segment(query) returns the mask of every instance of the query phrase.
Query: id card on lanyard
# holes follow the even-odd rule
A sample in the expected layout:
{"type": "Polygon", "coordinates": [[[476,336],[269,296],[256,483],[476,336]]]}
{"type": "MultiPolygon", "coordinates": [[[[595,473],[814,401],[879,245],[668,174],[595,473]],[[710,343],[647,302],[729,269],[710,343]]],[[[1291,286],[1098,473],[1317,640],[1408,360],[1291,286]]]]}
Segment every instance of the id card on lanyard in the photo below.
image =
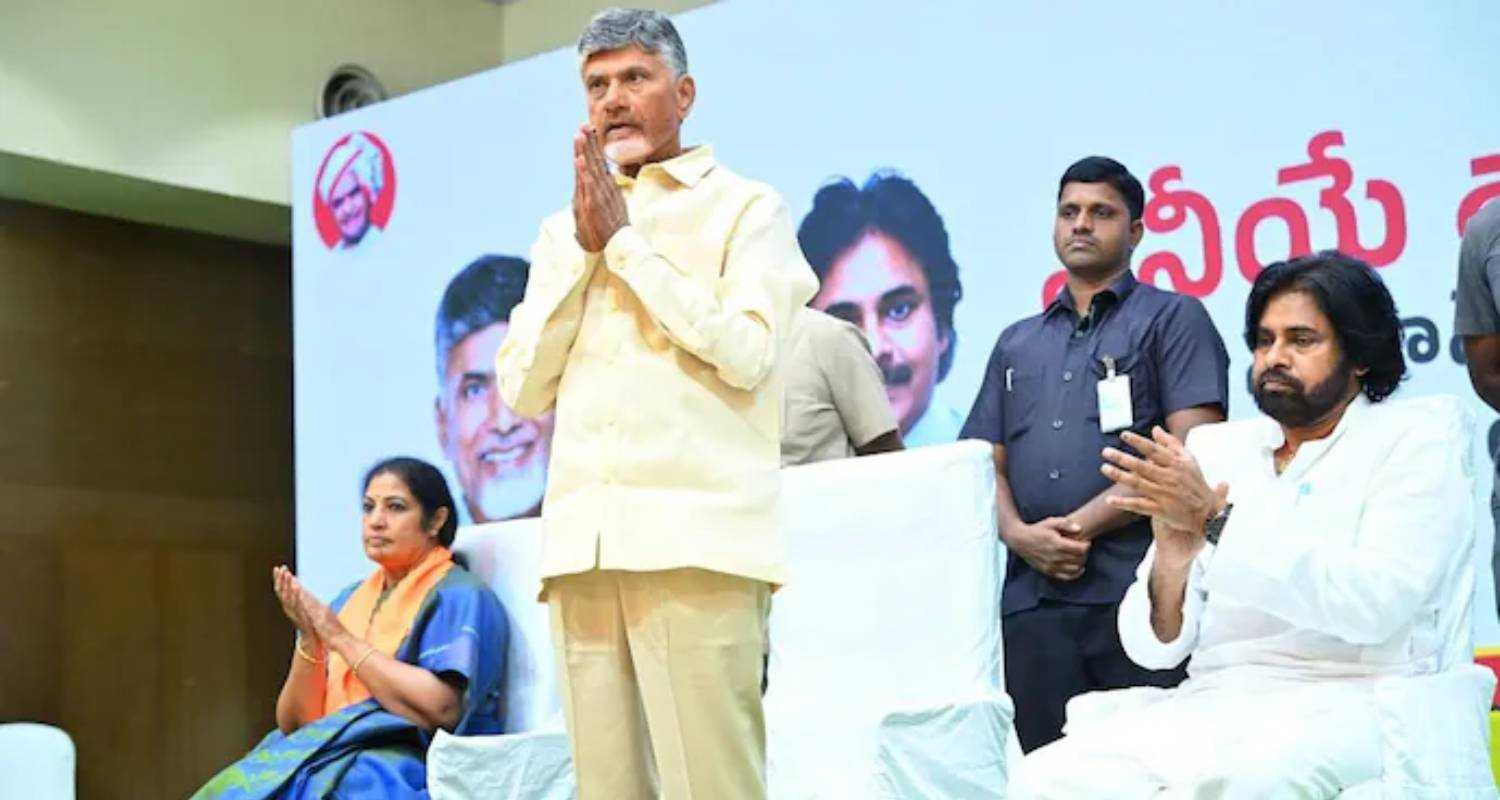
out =
{"type": "Polygon", "coordinates": [[[1097,383],[1098,409],[1101,432],[1110,433],[1123,430],[1130,427],[1133,422],[1133,413],[1129,374],[1117,374],[1115,359],[1111,356],[1105,355],[1100,358],[1106,370],[1106,376],[1097,383]]]}

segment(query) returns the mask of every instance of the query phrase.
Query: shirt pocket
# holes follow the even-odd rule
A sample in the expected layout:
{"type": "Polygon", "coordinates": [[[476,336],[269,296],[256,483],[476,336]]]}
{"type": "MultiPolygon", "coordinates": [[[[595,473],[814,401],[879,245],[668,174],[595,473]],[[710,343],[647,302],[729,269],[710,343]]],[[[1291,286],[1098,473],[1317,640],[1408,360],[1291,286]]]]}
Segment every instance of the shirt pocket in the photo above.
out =
{"type": "MultiPolygon", "coordinates": [[[[1103,381],[1109,374],[1102,358],[1109,355],[1114,361],[1115,374],[1129,377],[1130,386],[1132,422],[1130,429],[1147,436],[1153,424],[1163,424],[1157,390],[1157,378],[1155,366],[1146,354],[1146,350],[1138,344],[1112,347],[1105,343],[1097,348],[1091,365],[1096,381],[1103,381]]],[[[1090,418],[1098,423],[1098,387],[1096,383],[1094,407],[1090,411],[1090,418]]]]}
{"type": "Polygon", "coordinates": [[[1043,374],[1041,370],[1024,370],[1017,368],[1012,368],[1007,379],[1007,387],[1002,399],[1002,404],[1004,415],[1004,428],[1002,432],[1002,442],[1007,444],[1024,436],[1034,423],[1040,401],[1043,374]]]}

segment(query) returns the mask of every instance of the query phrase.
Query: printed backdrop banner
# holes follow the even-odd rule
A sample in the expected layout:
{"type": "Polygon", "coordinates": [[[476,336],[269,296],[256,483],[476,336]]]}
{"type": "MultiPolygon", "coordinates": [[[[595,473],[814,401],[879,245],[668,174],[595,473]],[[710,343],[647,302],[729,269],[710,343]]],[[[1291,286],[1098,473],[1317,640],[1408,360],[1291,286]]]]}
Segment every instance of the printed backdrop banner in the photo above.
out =
{"type": "MultiPolygon", "coordinates": [[[[904,175],[941,216],[962,287],[949,336],[934,323],[929,265],[892,256],[831,264],[824,290],[844,297],[873,342],[906,437],[915,443],[952,440],[977,391],[993,341],[1007,324],[1038,311],[1059,282],[1051,237],[1058,177],[1079,156],[1104,153],[1125,163],[1147,185],[1146,236],[1134,259],[1141,279],[1202,298],[1233,355],[1231,417],[1251,415],[1242,314],[1250,283],[1260,266],[1293,254],[1338,246],[1379,266],[1403,314],[1411,376],[1399,394],[1453,393],[1471,400],[1477,421],[1475,456],[1487,476],[1495,416],[1471,391],[1452,326],[1460,224],[1484,199],[1500,193],[1500,116],[1490,77],[1500,73],[1491,0],[1412,5],[1399,0],[1178,5],[1156,14],[1129,4],[1089,4],[1063,12],[1041,4],[946,3],[925,5],[869,0],[811,3],[733,0],[676,16],[699,91],[684,143],[710,143],[725,165],[779,189],[800,222],[821,185],[843,176],[862,186],[875,173],[904,175]]],[[[551,424],[517,419],[496,398],[490,361],[525,282],[525,260],[542,218],[571,200],[571,136],[585,117],[577,56],[567,48],[300,128],[293,139],[297,562],[310,587],[325,597],[370,570],[359,541],[360,476],[384,455],[413,454],[443,467],[468,519],[503,519],[531,512],[541,495],[551,424]]],[[[1478,642],[1500,644],[1494,613],[1477,613],[1478,642]]],[[[1487,577],[1475,609],[1495,608],[1487,577]]]]}

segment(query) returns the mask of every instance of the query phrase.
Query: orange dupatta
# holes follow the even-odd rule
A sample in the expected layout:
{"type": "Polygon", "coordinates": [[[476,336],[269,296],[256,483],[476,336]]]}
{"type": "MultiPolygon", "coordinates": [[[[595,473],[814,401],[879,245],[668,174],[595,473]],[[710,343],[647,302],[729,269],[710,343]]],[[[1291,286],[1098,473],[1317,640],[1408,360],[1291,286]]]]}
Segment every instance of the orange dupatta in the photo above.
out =
{"type": "MultiPolygon", "coordinates": [[[[401,579],[377,611],[376,606],[384,584],[383,571],[379,568],[353,592],[337,615],[340,621],[350,633],[385,655],[394,656],[398,648],[410,633],[418,611],[431,590],[445,577],[453,565],[451,551],[439,545],[401,579]]],[[[342,659],[329,658],[324,708],[325,715],[372,697],[367,687],[342,659]]]]}

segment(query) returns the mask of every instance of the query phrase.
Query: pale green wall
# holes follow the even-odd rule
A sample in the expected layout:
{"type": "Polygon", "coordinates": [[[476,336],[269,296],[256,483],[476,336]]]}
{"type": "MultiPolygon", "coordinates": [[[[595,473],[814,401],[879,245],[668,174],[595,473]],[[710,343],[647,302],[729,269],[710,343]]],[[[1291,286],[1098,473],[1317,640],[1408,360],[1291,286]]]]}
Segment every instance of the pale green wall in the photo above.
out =
{"type": "Polygon", "coordinates": [[[711,0],[616,0],[612,2],[597,0],[522,0],[506,7],[502,32],[502,50],[505,61],[517,60],[567,44],[574,42],[590,17],[599,10],[613,5],[652,8],[669,13],[674,13],[710,4],[711,0]]]}
{"type": "MultiPolygon", "coordinates": [[[[328,72],[342,62],[367,66],[395,96],[563,45],[574,37],[591,13],[611,3],[586,0],[526,0],[506,5],[473,0],[0,0],[0,196],[264,241],[286,241],[288,226],[279,208],[289,204],[289,137],[293,128],[313,119],[316,94],[328,72]]],[[[673,12],[705,4],[688,0],[661,0],[641,4],[673,12]]]]}

